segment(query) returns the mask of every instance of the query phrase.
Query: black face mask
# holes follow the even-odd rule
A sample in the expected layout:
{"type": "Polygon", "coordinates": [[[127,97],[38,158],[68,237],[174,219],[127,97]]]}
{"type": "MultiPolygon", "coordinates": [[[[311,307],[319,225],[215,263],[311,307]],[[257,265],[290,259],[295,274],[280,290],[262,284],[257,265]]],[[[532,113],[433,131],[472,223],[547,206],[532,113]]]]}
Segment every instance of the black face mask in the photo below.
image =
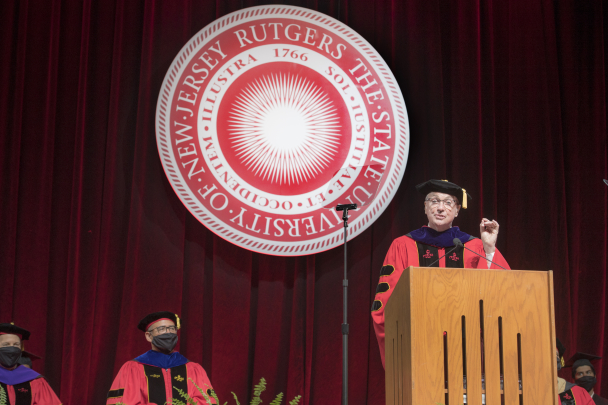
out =
{"type": "Polygon", "coordinates": [[[4,367],[11,368],[16,365],[20,357],[22,352],[20,348],[15,346],[11,346],[9,347],[4,347],[0,348],[0,362],[4,367]]]}
{"type": "Polygon", "coordinates": [[[173,333],[165,333],[160,335],[154,336],[152,343],[158,348],[168,353],[172,351],[175,347],[177,343],[178,339],[177,334],[173,333]]]}
{"type": "Polygon", "coordinates": [[[575,380],[576,385],[577,385],[583,388],[587,391],[590,392],[596,383],[597,381],[595,376],[585,376],[575,380]]]}

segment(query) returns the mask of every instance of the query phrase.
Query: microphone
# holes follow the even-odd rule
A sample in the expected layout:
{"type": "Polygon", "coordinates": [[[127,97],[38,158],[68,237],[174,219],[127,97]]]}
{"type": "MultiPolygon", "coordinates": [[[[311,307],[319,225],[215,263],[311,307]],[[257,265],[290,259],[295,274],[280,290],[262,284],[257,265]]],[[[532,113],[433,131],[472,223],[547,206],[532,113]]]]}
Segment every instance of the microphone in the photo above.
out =
{"type": "Polygon", "coordinates": [[[446,252],[443,256],[439,257],[439,258],[429,265],[426,267],[431,267],[436,263],[442,258],[451,253],[459,246],[456,241],[462,245],[462,244],[458,238],[454,238],[452,242],[456,245],[451,250],[446,252]]]}
{"type": "Polygon", "coordinates": [[[483,256],[476,252],[465,246],[459,238],[454,238],[453,241],[455,243],[456,247],[461,246],[473,253],[481,257],[487,261],[494,264],[499,267],[505,270],[509,270],[496,263],[484,256],[483,256]]]}
{"type": "Polygon", "coordinates": [[[358,208],[357,205],[358,204],[338,204],[336,207],[336,211],[352,210],[356,210],[358,208]]]}
{"type": "MultiPolygon", "coordinates": [[[[348,228],[347,220],[348,222],[348,211],[350,210],[354,210],[358,209],[357,204],[339,204],[335,207],[336,211],[343,211],[343,216],[342,218],[344,222],[344,228],[348,228]]],[[[346,241],[346,234],[344,240],[346,241]]]]}

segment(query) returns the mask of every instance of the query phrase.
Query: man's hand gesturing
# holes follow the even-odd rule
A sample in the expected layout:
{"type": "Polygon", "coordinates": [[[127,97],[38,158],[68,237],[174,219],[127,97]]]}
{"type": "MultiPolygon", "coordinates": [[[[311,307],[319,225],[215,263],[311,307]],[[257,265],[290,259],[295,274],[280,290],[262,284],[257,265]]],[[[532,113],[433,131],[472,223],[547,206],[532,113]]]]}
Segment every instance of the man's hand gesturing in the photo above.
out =
{"type": "Polygon", "coordinates": [[[490,221],[488,218],[483,218],[480,224],[480,236],[483,243],[484,249],[486,254],[494,253],[497,239],[497,236],[499,232],[499,224],[494,220],[490,221]]]}

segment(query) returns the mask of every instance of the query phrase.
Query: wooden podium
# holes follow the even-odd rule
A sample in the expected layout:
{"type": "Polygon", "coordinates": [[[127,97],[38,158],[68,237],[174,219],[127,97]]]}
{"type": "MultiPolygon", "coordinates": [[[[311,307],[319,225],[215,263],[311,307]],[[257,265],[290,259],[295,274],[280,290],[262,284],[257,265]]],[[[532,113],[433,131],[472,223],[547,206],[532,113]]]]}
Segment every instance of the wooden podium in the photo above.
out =
{"type": "Polygon", "coordinates": [[[464,393],[468,405],[481,405],[483,393],[486,405],[555,405],[557,392],[557,368],[555,350],[556,342],[554,321],[553,276],[551,271],[516,271],[440,268],[422,268],[410,267],[405,269],[386,306],[385,313],[385,344],[386,404],[397,405],[462,405],[464,393]]]}

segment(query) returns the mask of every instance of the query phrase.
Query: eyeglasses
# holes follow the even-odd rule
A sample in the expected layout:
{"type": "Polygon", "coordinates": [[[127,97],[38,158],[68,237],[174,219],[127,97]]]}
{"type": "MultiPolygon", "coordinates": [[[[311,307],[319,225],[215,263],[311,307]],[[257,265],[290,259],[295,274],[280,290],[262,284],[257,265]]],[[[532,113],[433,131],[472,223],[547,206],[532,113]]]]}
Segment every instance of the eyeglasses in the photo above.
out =
{"type": "Polygon", "coordinates": [[[177,329],[176,326],[159,326],[159,327],[152,329],[148,330],[149,333],[151,333],[155,330],[159,333],[157,334],[162,334],[167,332],[172,333],[176,333],[177,329]]]}
{"type": "Polygon", "coordinates": [[[456,204],[456,202],[452,199],[448,198],[444,200],[441,200],[434,198],[430,199],[426,199],[424,200],[431,203],[429,204],[433,207],[437,206],[441,203],[443,203],[445,208],[451,210],[456,204]]]}

